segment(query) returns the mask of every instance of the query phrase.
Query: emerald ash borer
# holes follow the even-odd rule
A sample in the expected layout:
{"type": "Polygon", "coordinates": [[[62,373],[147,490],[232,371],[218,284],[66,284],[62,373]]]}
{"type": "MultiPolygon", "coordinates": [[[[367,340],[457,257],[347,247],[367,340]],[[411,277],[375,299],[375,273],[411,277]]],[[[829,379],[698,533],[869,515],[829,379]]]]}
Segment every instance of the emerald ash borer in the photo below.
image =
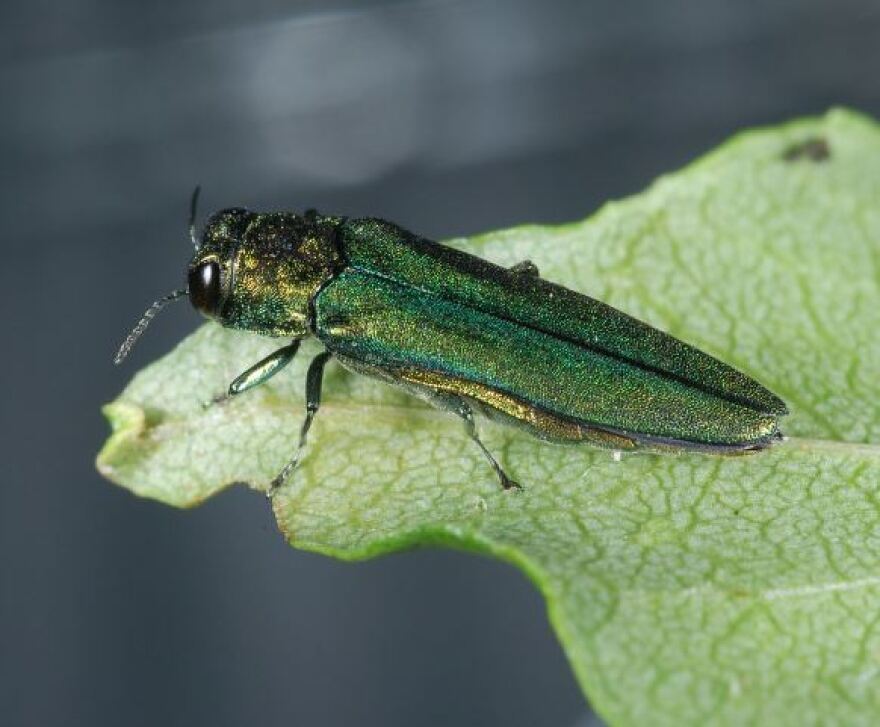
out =
{"type": "Polygon", "coordinates": [[[195,309],[224,326],[288,340],[285,344],[234,379],[224,398],[238,395],[270,379],[293,360],[302,339],[314,335],[326,349],[313,359],[306,374],[306,413],[295,455],[274,480],[270,492],[287,478],[296,465],[320,403],[323,370],[331,356],[347,369],[400,387],[463,419],[466,432],[490,463],[504,488],[518,487],[477,436],[473,412],[523,428],[544,440],[597,445],[617,450],[692,451],[727,455],[762,450],[781,437],[777,420],[788,412],[784,402],[756,381],[715,358],[608,305],[545,280],[530,260],[505,268],[413,234],[383,219],[328,216],[315,211],[258,213],[235,207],[211,215],[199,239],[195,231],[196,189],[191,203],[190,236],[196,249],[188,268],[187,285],[152,304],[121,347],[115,361],[121,362],[154,315],[167,303],[187,295],[195,309]]]}

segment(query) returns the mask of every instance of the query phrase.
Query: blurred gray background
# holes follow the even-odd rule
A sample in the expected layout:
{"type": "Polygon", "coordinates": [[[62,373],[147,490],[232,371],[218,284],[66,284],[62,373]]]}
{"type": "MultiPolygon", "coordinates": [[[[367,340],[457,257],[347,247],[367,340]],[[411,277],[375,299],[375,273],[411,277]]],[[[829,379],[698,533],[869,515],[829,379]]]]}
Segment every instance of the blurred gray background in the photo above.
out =
{"type": "Polygon", "coordinates": [[[92,460],[108,430],[97,407],[115,396],[135,370],[168,350],[199,323],[185,304],[162,315],[122,370],[110,365],[115,346],[149,301],[179,284],[190,250],[184,229],[189,192],[201,181],[204,210],[233,205],[379,215],[437,239],[521,223],[583,219],[605,200],[638,191],[656,175],[684,164],[745,125],[769,123],[843,104],[880,114],[880,5],[876,1],[530,2],[525,1],[291,2],[276,0],[131,3],[114,0],[4,0],[0,9],[0,240],[0,291],[5,345],[0,415],[3,457],[0,528],[0,723],[7,725],[570,725],[590,723],[588,712],[534,589],[513,568],[472,555],[426,549],[354,565],[294,551],[282,543],[264,498],[238,487],[193,511],[181,512],[136,498],[98,478],[92,460]]]}

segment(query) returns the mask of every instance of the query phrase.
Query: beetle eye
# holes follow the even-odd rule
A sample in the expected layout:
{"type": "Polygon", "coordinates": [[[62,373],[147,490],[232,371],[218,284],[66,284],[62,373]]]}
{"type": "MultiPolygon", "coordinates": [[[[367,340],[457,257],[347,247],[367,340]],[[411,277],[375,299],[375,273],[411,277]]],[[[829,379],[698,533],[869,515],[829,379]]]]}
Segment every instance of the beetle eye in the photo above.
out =
{"type": "Polygon", "coordinates": [[[220,268],[218,263],[213,261],[199,264],[189,270],[188,279],[188,289],[190,302],[196,309],[205,315],[210,317],[217,316],[219,309],[221,289],[220,282],[220,268]]]}

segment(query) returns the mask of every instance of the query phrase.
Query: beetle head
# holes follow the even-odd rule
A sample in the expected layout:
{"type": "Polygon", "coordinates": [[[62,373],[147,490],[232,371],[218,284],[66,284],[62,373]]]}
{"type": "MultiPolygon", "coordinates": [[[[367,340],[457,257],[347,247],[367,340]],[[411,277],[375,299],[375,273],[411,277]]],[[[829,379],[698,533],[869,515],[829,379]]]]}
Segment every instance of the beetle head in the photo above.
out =
{"type": "Polygon", "coordinates": [[[343,218],[322,216],[311,210],[302,216],[289,213],[255,213],[239,208],[224,209],[210,217],[200,238],[196,235],[195,220],[199,190],[197,186],[191,198],[189,231],[195,252],[188,266],[186,288],[173,291],[151,305],[120,347],[113,361],[121,363],[157,313],[169,303],[186,296],[199,312],[225,326],[276,336],[302,337],[309,332],[310,308],[313,297],[339,270],[341,257],[336,246],[336,231],[343,218]]]}
{"type": "Polygon", "coordinates": [[[340,259],[336,248],[335,235],[339,220],[313,214],[302,216],[289,213],[255,213],[235,208],[218,212],[208,220],[198,247],[188,269],[188,290],[191,303],[200,312],[226,326],[248,330],[266,335],[300,337],[308,332],[309,310],[312,298],[335,273],[340,259]]]}

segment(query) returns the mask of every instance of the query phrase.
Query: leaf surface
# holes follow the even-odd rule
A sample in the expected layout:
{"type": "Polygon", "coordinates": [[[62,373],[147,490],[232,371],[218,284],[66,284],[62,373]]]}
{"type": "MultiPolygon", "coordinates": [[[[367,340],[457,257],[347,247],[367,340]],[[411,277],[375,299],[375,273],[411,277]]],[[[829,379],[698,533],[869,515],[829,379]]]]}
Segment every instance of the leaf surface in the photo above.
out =
{"type": "MultiPolygon", "coordinates": [[[[419,544],[445,544],[491,554],[522,567],[547,599],[550,617],[588,699],[611,724],[870,724],[880,712],[880,180],[880,128],[855,113],[836,109],[825,116],[741,134],[689,167],[660,179],[638,196],[607,205],[586,222],[556,227],[527,226],[451,243],[504,265],[531,258],[545,277],[610,303],[682,338],[757,378],[787,401],[793,413],[782,422],[788,441],[750,457],[632,454],[617,462],[607,451],[542,443],[517,430],[480,422],[484,440],[526,490],[519,493],[500,492],[492,472],[455,419],[387,386],[328,365],[323,404],[300,469],[273,501],[280,528],[294,546],[351,560],[419,544]]],[[[135,493],[188,507],[237,481],[262,490],[292,454],[302,419],[304,370],[317,344],[305,344],[293,365],[267,384],[221,406],[201,406],[279,343],[206,324],[168,355],[139,373],[116,401],[104,408],[114,431],[97,460],[101,473],[135,493]]]]}

